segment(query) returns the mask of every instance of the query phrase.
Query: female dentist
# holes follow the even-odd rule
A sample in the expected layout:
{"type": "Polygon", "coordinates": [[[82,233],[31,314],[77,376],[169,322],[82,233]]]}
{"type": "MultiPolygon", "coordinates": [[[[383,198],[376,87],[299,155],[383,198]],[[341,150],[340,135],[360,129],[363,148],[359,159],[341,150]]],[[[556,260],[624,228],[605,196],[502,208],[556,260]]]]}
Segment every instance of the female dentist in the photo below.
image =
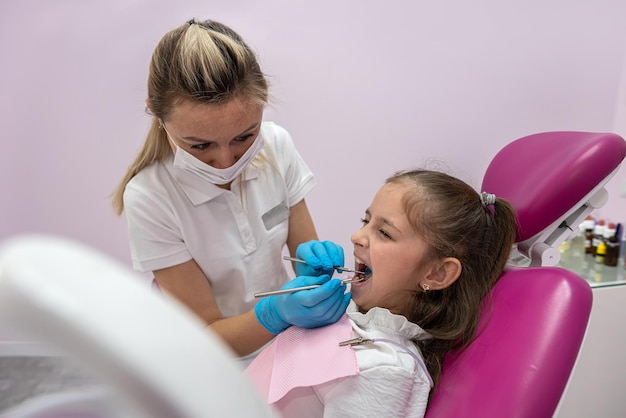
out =
{"type": "Polygon", "coordinates": [[[287,131],[274,123],[261,121],[268,98],[268,84],[253,52],[237,33],[219,22],[193,20],[165,34],[153,53],[148,80],[147,108],[153,119],[145,143],[113,195],[114,208],[118,214],[126,213],[133,266],[136,270],[152,272],[159,287],[179,300],[211,327],[236,353],[250,361],[257,350],[290,325],[312,328],[335,322],[344,313],[350,298],[341,281],[330,279],[335,266],[344,266],[343,249],[330,241],[320,242],[304,199],[315,183],[313,175],[298,153],[287,131]],[[254,293],[270,289],[310,284],[322,284],[314,290],[264,298],[257,303],[254,293]],[[296,278],[290,281],[281,256],[286,243],[290,254],[307,261],[296,265],[296,278]]]}

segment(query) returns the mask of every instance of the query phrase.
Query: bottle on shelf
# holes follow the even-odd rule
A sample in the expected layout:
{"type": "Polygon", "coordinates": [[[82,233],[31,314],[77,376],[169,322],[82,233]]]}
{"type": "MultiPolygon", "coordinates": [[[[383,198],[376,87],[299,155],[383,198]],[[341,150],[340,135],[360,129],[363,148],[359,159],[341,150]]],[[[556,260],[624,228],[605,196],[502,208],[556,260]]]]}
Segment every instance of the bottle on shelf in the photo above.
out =
{"type": "Polygon", "coordinates": [[[592,242],[591,247],[591,253],[594,257],[596,254],[597,248],[600,243],[604,240],[604,231],[606,227],[606,221],[603,219],[599,219],[595,226],[593,230],[592,242]]]}
{"type": "Polygon", "coordinates": [[[604,240],[606,248],[606,253],[604,259],[604,264],[608,266],[617,266],[620,253],[620,241],[618,238],[617,224],[610,222],[607,227],[604,234],[604,240]]]}
{"type": "Polygon", "coordinates": [[[593,233],[595,225],[595,219],[590,215],[588,215],[585,220],[582,224],[584,229],[585,249],[585,254],[592,254],[593,233]]]}
{"type": "Polygon", "coordinates": [[[606,242],[605,244],[604,240],[600,241],[596,248],[596,253],[595,257],[596,263],[600,264],[604,264],[606,256],[607,248],[606,242]]]}

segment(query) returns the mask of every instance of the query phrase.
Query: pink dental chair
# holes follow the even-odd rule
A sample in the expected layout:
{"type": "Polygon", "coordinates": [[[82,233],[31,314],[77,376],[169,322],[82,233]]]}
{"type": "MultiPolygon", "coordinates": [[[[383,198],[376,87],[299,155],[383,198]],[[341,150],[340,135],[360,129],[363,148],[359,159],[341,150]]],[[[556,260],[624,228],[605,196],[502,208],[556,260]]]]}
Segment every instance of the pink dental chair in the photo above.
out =
{"type": "MultiPolygon", "coordinates": [[[[0,327],[13,327],[11,335],[45,341],[69,352],[102,377],[104,385],[79,393],[61,394],[0,414],[0,418],[26,418],[185,417],[240,416],[271,417],[272,413],[241,374],[230,352],[185,309],[155,293],[133,273],[104,256],[77,243],[56,237],[28,236],[13,239],[0,245],[0,327]]],[[[426,418],[507,417],[537,418],[554,416],[585,336],[592,300],[590,285],[575,274],[558,267],[558,245],[572,235],[585,215],[606,203],[607,194],[603,186],[615,172],[626,154],[626,142],[617,135],[574,132],[554,132],[532,135],[513,142],[497,153],[485,174],[482,189],[508,199],[517,210],[519,219],[518,243],[511,260],[527,259],[531,267],[516,267],[505,272],[487,300],[478,337],[465,352],[450,354],[445,360],[442,378],[426,413],[426,418]]]]}
{"type": "Polygon", "coordinates": [[[608,195],[603,185],[615,174],[626,154],[626,142],[618,135],[606,133],[566,132],[546,132],[520,138],[506,146],[494,157],[484,176],[482,190],[507,199],[516,210],[519,222],[517,241],[511,259],[519,264],[525,258],[529,267],[513,267],[504,273],[487,299],[481,320],[481,329],[475,341],[463,352],[449,354],[444,361],[442,377],[427,410],[426,418],[478,417],[483,418],[538,418],[554,416],[576,362],[586,331],[592,304],[592,293],[589,284],[572,272],[555,266],[559,261],[558,245],[578,232],[578,226],[588,213],[606,203],[608,195]]]}

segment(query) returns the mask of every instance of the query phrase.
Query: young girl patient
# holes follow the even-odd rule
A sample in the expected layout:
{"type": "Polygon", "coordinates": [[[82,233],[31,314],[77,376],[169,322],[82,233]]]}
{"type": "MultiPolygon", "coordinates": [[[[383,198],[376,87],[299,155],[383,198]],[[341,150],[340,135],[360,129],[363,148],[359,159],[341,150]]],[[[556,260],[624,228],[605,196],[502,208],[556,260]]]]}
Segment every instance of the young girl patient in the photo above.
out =
{"type": "Polygon", "coordinates": [[[430,393],[440,379],[443,356],[451,350],[464,348],[472,341],[477,329],[481,304],[505,267],[516,233],[515,213],[507,202],[487,193],[478,193],[463,181],[440,172],[424,170],[398,172],[386,181],[366,210],[362,227],[352,235],[356,270],[371,272],[364,281],[351,284],[352,300],[344,317],[335,324],[317,329],[288,328],[245,370],[267,401],[274,406],[280,417],[422,417],[425,413],[430,393]]]}

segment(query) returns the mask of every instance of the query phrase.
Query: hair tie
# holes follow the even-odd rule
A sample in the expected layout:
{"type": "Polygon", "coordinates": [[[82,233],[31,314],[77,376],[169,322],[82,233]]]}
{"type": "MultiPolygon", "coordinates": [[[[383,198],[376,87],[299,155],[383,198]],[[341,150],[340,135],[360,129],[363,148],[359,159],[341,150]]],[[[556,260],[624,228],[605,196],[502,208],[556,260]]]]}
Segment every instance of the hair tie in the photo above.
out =
{"type": "Polygon", "coordinates": [[[187,24],[191,26],[192,25],[197,23],[195,18],[193,18],[185,23],[187,23],[187,24]]]}
{"type": "Polygon", "coordinates": [[[481,194],[480,192],[480,199],[483,206],[486,207],[492,205],[494,205],[496,201],[496,198],[495,194],[491,194],[486,192],[482,192],[481,194]]]}

